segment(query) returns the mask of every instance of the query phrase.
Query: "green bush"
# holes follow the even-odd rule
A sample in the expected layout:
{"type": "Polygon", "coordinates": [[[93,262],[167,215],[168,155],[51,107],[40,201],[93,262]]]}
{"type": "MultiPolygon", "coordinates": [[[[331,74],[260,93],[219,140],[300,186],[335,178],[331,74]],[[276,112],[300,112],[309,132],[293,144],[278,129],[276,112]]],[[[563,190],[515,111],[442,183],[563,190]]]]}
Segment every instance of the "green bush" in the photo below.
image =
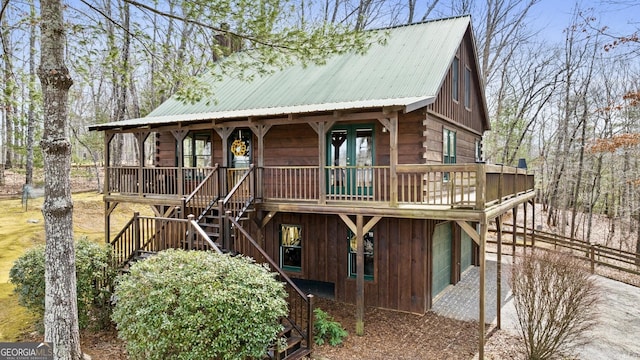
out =
{"type": "Polygon", "coordinates": [[[116,304],[112,316],[117,325],[119,337],[125,341],[131,359],[236,359],[259,358],[265,354],[268,346],[282,328],[277,319],[287,314],[286,294],[282,285],[267,268],[256,264],[250,259],[240,256],[234,257],[208,252],[191,252],[180,250],[168,250],[132,266],[129,273],[118,277],[115,293],[116,304]]]}
{"type": "Polygon", "coordinates": [[[314,325],[314,340],[317,345],[323,345],[326,341],[332,346],[337,346],[343,343],[344,338],[348,336],[348,333],[339,322],[333,320],[333,318],[319,308],[315,308],[314,311],[315,318],[314,325]]]}
{"type": "MultiPolygon", "coordinates": [[[[79,325],[82,329],[86,328],[91,324],[99,328],[109,323],[110,306],[109,302],[111,285],[115,275],[115,270],[110,266],[112,257],[112,248],[106,244],[101,245],[83,238],[77,241],[75,245],[76,261],[77,292],[79,325]]],[[[33,311],[40,316],[44,316],[45,300],[45,248],[43,244],[29,250],[15,262],[9,274],[10,280],[15,286],[14,292],[18,295],[18,300],[20,304],[33,311]]]]}

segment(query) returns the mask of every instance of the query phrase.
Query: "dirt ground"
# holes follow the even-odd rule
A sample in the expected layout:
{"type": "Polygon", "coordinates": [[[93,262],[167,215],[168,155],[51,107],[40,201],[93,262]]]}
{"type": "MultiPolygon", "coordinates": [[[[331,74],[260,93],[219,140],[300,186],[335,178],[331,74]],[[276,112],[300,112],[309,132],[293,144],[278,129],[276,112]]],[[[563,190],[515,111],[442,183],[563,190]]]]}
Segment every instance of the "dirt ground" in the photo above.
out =
{"type": "MultiPolygon", "coordinates": [[[[367,307],[365,314],[365,335],[361,337],[355,335],[355,306],[326,299],[318,298],[315,305],[331,315],[347,329],[349,335],[341,346],[335,347],[325,345],[316,347],[311,359],[322,360],[340,360],[344,359],[371,360],[395,359],[404,360],[446,359],[477,359],[478,331],[477,323],[460,321],[446,318],[430,312],[423,316],[367,307]]],[[[114,329],[95,333],[84,331],[81,336],[82,350],[94,360],[128,360],[123,342],[117,338],[117,333],[114,329]]],[[[485,359],[521,359],[523,354],[517,350],[518,339],[503,330],[495,331],[489,330],[489,336],[485,349],[485,359]]],[[[42,337],[33,332],[22,340],[26,341],[41,341],[42,337]]]]}

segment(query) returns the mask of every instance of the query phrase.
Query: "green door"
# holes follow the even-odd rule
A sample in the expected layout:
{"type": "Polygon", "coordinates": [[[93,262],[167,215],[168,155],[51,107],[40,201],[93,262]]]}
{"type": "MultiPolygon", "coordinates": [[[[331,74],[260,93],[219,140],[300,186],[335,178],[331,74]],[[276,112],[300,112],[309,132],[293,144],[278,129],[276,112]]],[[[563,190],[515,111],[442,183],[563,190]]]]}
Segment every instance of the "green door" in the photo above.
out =
{"type": "Polygon", "coordinates": [[[439,294],[443,290],[451,283],[451,260],[452,236],[451,223],[448,222],[437,225],[434,231],[432,245],[432,298],[439,294]]]}
{"type": "Polygon", "coordinates": [[[327,171],[328,187],[328,195],[371,195],[373,178],[372,168],[374,156],[373,151],[373,125],[363,125],[336,126],[328,133],[328,141],[327,162],[329,166],[327,171]]]}
{"type": "Polygon", "coordinates": [[[461,251],[460,270],[461,274],[465,270],[472,265],[472,245],[473,241],[469,235],[465,231],[461,230],[461,251]]]}

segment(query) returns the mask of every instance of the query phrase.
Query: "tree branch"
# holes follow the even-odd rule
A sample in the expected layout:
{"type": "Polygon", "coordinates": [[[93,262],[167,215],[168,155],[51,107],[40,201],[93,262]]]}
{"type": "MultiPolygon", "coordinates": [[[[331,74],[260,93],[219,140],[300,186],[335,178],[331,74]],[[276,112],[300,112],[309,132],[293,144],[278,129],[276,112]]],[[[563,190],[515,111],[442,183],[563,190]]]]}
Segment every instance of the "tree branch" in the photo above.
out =
{"type": "Polygon", "coordinates": [[[241,34],[214,26],[195,20],[188,19],[188,18],[164,12],[142,3],[132,0],[123,0],[126,2],[137,7],[165,17],[196,25],[224,34],[240,38],[259,44],[274,48],[278,48],[286,50],[295,51],[296,49],[291,47],[279,44],[276,44],[258,39],[258,38],[241,34]]]}
{"type": "Polygon", "coordinates": [[[2,8],[0,8],[0,21],[2,21],[4,14],[7,8],[8,8],[9,0],[5,0],[7,1],[3,1],[2,6],[2,8]]]}
{"type": "MultiPolygon", "coordinates": [[[[113,19],[103,11],[97,8],[85,0],[80,0],[80,2],[84,4],[88,7],[102,16],[109,22],[111,23],[125,32],[130,36],[135,39],[137,39],[137,37],[127,29],[123,27],[123,26],[113,19]]],[[[139,42],[147,53],[148,53],[152,56],[157,56],[141,41],[139,41],[139,42]]]]}

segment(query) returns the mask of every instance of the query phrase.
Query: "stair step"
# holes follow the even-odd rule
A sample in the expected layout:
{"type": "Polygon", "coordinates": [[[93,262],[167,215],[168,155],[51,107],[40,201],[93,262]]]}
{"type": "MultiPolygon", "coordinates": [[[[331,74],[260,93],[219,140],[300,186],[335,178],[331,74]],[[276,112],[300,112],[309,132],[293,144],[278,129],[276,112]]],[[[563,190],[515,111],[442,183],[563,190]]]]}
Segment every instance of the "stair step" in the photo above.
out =
{"type": "Polygon", "coordinates": [[[287,352],[294,348],[295,347],[299,347],[302,341],[302,337],[297,336],[287,337],[287,342],[285,347],[284,349],[280,349],[282,353],[283,352],[287,352]]]}
{"type": "Polygon", "coordinates": [[[219,223],[209,223],[203,222],[198,224],[203,228],[207,227],[208,228],[212,228],[210,227],[216,228],[220,228],[220,227],[219,223]]]}
{"type": "Polygon", "coordinates": [[[307,348],[306,347],[302,347],[284,357],[284,360],[296,360],[304,358],[310,355],[311,351],[307,348]]]}
{"type": "Polygon", "coordinates": [[[152,256],[156,254],[156,252],[146,251],[137,251],[133,257],[133,260],[136,261],[140,261],[145,260],[152,256]]]}
{"type": "Polygon", "coordinates": [[[293,336],[295,337],[288,337],[285,348],[283,348],[276,350],[275,346],[270,346],[268,352],[267,358],[275,359],[278,358],[285,360],[296,359],[300,359],[310,354],[309,349],[301,346],[302,338],[293,336]]]}
{"type": "Polygon", "coordinates": [[[292,325],[286,325],[283,330],[278,333],[277,338],[279,338],[285,336],[289,336],[291,331],[294,329],[292,325]]]}

